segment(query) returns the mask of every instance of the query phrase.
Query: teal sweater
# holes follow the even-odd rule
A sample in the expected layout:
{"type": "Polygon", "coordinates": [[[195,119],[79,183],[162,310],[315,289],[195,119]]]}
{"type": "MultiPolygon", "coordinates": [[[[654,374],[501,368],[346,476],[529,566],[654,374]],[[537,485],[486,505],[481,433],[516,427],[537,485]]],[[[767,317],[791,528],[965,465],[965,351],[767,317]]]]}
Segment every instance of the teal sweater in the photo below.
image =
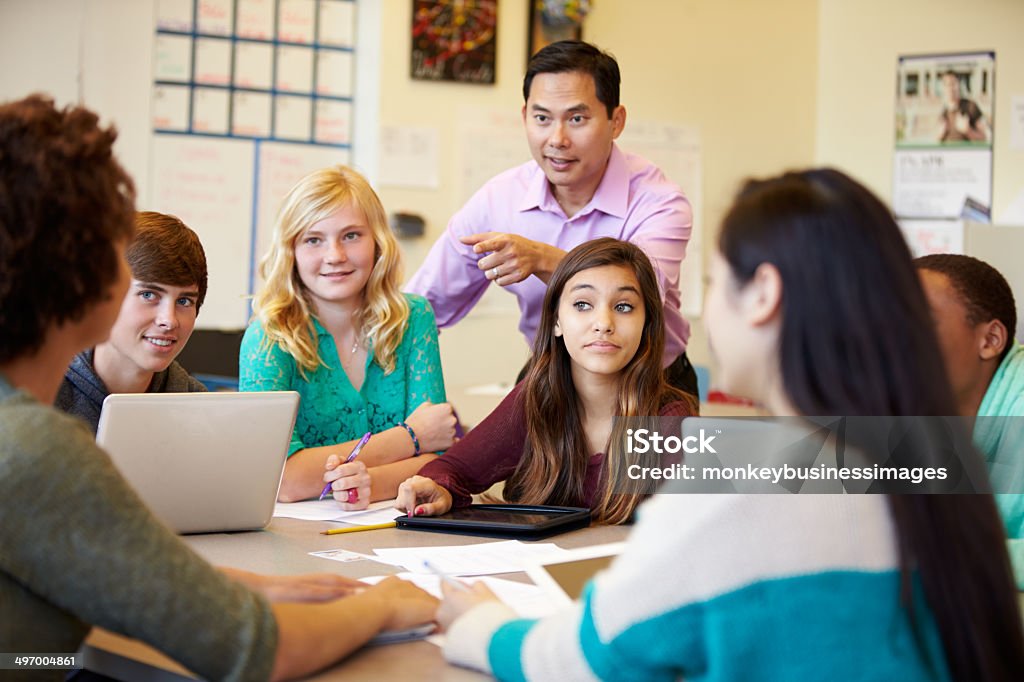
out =
{"type": "Polygon", "coordinates": [[[874,680],[943,680],[949,677],[937,628],[919,588],[915,593],[918,641],[907,609],[902,606],[895,530],[884,495],[709,495],[659,494],[643,505],[624,552],[587,587],[580,603],[539,621],[518,619],[502,605],[493,602],[475,607],[455,622],[448,633],[444,652],[449,661],[487,671],[504,680],[623,680],[668,681],[869,679],[874,680]]]}
{"type": "Polygon", "coordinates": [[[331,445],[360,438],[367,430],[376,433],[397,426],[423,402],[442,403],[446,400],[435,319],[429,304],[423,297],[405,294],[410,306],[410,314],[402,340],[395,354],[395,370],[387,374],[374,360],[372,343],[367,357],[364,383],[357,392],[339,364],[339,353],[333,338],[314,317],[319,355],[326,364],[302,376],[294,358],[278,346],[266,347],[266,333],[258,321],[251,322],[243,338],[239,361],[239,389],[245,391],[294,390],[300,392],[301,402],[288,455],[304,448],[331,445]]]}
{"type": "Polygon", "coordinates": [[[1024,345],[1015,344],[997,368],[980,405],[974,431],[974,441],[988,463],[997,505],[1007,531],[1009,552],[1013,563],[1019,590],[1024,590],[1024,494],[1019,494],[1024,488],[1024,345]]]}
{"type": "MultiPolygon", "coordinates": [[[[269,678],[277,644],[277,624],[268,602],[203,561],[148,510],[79,420],[36,401],[0,377],[0,653],[68,653],[76,651],[93,624],[151,644],[206,679],[259,680],[269,678]]],[[[0,679],[63,680],[66,670],[24,671],[3,670],[0,679]]]]}

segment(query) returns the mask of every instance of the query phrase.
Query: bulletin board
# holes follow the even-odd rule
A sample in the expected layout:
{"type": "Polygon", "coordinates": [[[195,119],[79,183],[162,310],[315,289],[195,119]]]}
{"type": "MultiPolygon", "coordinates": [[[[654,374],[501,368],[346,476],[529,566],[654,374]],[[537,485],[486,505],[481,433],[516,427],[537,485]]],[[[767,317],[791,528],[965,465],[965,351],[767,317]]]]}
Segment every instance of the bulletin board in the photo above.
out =
{"type": "Polygon", "coordinates": [[[209,269],[209,292],[197,325],[211,330],[244,328],[250,314],[250,298],[257,284],[257,263],[268,246],[277,207],[287,190],[303,175],[329,164],[350,163],[354,96],[356,0],[159,0],[156,19],[151,113],[153,134],[150,173],[150,209],[175,214],[198,233],[206,250],[209,269]]]}

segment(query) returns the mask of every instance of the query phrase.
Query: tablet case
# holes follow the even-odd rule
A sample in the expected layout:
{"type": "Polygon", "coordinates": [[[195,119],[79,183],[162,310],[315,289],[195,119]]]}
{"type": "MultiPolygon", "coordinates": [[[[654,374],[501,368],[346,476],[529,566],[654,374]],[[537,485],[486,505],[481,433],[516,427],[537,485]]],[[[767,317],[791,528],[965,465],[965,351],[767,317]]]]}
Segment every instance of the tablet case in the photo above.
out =
{"type": "Polygon", "coordinates": [[[590,510],[586,508],[537,505],[499,504],[478,504],[454,510],[439,516],[397,517],[396,522],[398,528],[491,537],[530,539],[539,539],[585,527],[590,524],[590,510]]]}

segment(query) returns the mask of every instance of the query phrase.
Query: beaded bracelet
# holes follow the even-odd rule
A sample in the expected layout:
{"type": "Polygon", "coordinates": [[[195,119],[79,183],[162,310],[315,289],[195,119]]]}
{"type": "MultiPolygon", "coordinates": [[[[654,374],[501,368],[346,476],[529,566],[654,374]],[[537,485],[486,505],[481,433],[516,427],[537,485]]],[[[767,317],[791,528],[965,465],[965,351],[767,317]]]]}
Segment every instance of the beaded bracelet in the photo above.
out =
{"type": "Polygon", "coordinates": [[[413,456],[417,457],[421,455],[421,451],[420,444],[416,435],[414,431],[407,423],[403,421],[398,425],[405,429],[412,440],[414,447],[414,452],[413,456]]]}

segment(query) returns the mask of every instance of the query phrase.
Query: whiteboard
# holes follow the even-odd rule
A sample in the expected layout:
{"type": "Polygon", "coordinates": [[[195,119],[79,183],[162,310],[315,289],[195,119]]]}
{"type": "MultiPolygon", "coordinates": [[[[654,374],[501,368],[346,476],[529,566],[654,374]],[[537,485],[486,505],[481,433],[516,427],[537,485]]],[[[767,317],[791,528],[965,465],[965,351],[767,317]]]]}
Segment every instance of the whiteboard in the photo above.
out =
{"type": "Polygon", "coordinates": [[[269,247],[276,213],[284,196],[299,179],[310,172],[329,165],[350,163],[350,150],[309,145],[162,134],[155,134],[151,158],[152,198],[146,209],[177,215],[200,236],[207,257],[209,274],[208,294],[197,323],[200,329],[239,329],[247,324],[251,312],[250,297],[258,286],[258,263],[269,247]]]}
{"type": "Polygon", "coordinates": [[[152,194],[148,209],[176,215],[198,234],[206,252],[209,276],[207,296],[198,318],[197,327],[207,329],[238,329],[247,323],[250,268],[253,160],[252,143],[248,141],[156,133],[153,138],[150,173],[152,194]]]}
{"type": "Polygon", "coordinates": [[[350,151],[346,149],[265,141],[258,143],[257,155],[258,167],[256,171],[257,185],[256,243],[254,251],[252,281],[253,291],[260,286],[257,271],[259,262],[270,246],[275,217],[284,197],[297,181],[312,171],[332,165],[350,163],[350,151]]]}
{"type": "Polygon", "coordinates": [[[148,181],[150,192],[145,208],[177,215],[198,233],[207,255],[210,287],[196,326],[205,329],[240,329],[248,323],[251,296],[258,283],[258,263],[269,244],[275,214],[284,195],[303,175],[331,164],[350,164],[354,105],[355,1],[343,0],[158,0],[154,17],[153,72],[150,117],[153,126],[148,181]],[[326,41],[318,42],[318,25],[326,41]]]}

